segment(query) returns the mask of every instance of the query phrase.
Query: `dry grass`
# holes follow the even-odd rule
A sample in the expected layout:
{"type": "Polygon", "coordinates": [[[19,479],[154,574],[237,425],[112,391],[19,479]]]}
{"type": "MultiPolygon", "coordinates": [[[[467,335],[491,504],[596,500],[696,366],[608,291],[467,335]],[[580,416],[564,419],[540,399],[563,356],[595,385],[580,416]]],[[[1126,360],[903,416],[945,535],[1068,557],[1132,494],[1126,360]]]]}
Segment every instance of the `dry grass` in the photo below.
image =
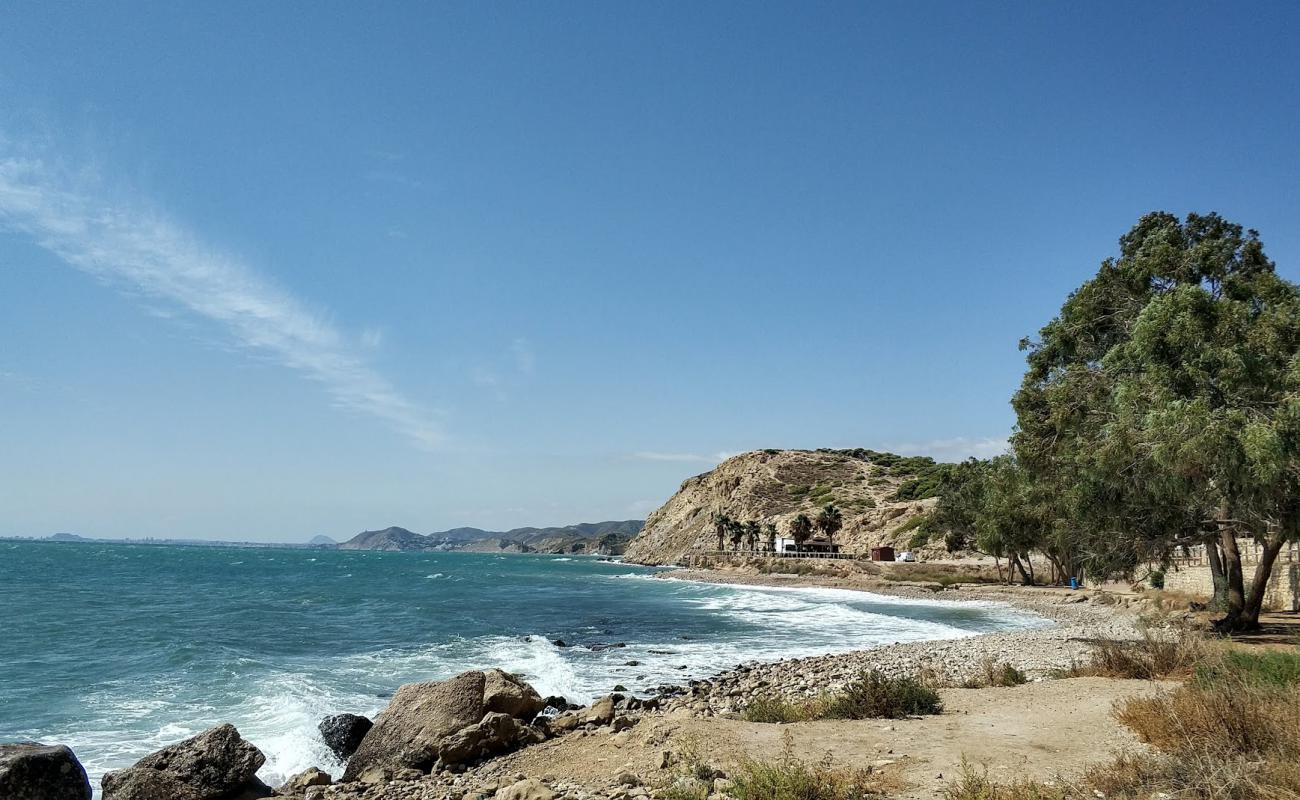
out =
{"type": "Polygon", "coordinates": [[[1177,629],[1171,633],[1157,632],[1147,623],[1141,627],[1142,638],[1134,641],[1120,641],[1102,642],[1095,646],[1088,661],[1074,666],[1057,677],[1100,677],[1150,680],[1190,676],[1196,665],[1204,660],[1208,653],[1208,647],[1203,637],[1188,629],[1177,629]]]}
{"type": "Polygon", "coordinates": [[[1153,677],[1178,673],[1189,678],[1175,689],[1149,697],[1130,698],[1116,705],[1116,716],[1153,749],[1122,754],[1113,761],[1087,771],[1079,786],[1057,786],[1036,782],[997,783],[967,766],[959,780],[947,787],[946,800],[1056,800],[1104,797],[1110,800],[1147,800],[1155,796],[1183,800],[1300,800],[1300,653],[1241,653],[1212,648],[1189,633],[1169,642],[1148,637],[1136,647],[1099,652],[1090,674],[1111,674],[1120,677],[1153,677]]]}
{"type": "Polygon", "coordinates": [[[799,759],[793,755],[793,740],[788,730],[783,737],[784,748],[781,757],[770,763],[746,759],[733,776],[733,783],[728,793],[737,800],[854,800],[891,794],[903,788],[897,781],[871,769],[836,768],[830,751],[819,762],[811,763],[799,759]]]}
{"type": "Polygon", "coordinates": [[[944,800],[1063,800],[1075,796],[1070,790],[1041,782],[1017,779],[1009,783],[1000,783],[989,778],[987,768],[978,770],[963,759],[960,777],[944,788],[944,800]]]}

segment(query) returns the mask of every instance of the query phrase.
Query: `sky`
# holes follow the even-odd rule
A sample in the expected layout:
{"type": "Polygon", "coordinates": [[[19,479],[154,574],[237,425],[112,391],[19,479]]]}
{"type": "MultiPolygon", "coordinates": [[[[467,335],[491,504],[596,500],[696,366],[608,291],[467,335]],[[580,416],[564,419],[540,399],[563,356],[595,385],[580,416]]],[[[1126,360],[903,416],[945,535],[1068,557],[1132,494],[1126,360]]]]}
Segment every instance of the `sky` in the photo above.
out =
{"type": "Polygon", "coordinates": [[[763,447],[871,447],[950,460],[999,453],[1015,422],[1008,401],[1024,370],[1017,342],[1039,329],[1145,211],[1216,211],[1260,232],[1282,275],[1300,280],[1300,57],[1300,6],[1288,3],[383,3],[86,3],[18,1],[0,7],[0,535],[160,536],[289,541],[395,525],[425,532],[466,524],[491,529],[642,517],[725,455],[763,447]]]}

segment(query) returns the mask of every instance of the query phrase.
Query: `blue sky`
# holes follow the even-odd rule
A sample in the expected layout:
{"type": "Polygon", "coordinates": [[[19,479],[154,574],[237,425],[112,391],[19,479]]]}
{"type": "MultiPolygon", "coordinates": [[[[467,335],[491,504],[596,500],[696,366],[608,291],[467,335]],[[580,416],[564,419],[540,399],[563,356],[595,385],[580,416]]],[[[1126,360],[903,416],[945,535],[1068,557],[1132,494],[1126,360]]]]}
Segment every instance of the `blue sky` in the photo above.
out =
{"type": "Polygon", "coordinates": [[[962,3],[96,4],[18,2],[0,9],[0,534],[150,535],[291,540],[396,524],[424,531],[464,524],[492,528],[643,516],[722,454],[762,447],[864,446],[951,458],[997,451],[1014,422],[1007,402],[1023,371],[1016,341],[1038,329],[1144,211],[1217,211],[1260,231],[1281,272],[1296,280],[1300,246],[1300,63],[1294,51],[1300,13],[1293,4],[962,3]]]}

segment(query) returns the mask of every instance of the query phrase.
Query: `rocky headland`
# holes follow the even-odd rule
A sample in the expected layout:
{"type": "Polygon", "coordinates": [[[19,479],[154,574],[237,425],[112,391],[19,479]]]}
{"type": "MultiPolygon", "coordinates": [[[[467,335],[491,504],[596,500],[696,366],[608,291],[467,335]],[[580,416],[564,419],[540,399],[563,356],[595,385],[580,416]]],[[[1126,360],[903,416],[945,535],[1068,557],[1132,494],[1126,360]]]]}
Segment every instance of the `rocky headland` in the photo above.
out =
{"type": "Polygon", "coordinates": [[[713,514],[724,513],[735,519],[776,525],[784,534],[791,520],[800,513],[814,516],[825,503],[834,503],[843,513],[843,527],[834,538],[847,552],[861,553],[881,544],[908,550],[917,518],[935,505],[935,472],[943,466],[927,458],[911,458],[868,450],[767,450],[750,451],[727,459],[711,470],[686,480],[665,504],[648,516],[641,532],[628,545],[624,559],[639,564],[676,564],[692,554],[717,550],[717,539],[713,525],[713,514]]]}

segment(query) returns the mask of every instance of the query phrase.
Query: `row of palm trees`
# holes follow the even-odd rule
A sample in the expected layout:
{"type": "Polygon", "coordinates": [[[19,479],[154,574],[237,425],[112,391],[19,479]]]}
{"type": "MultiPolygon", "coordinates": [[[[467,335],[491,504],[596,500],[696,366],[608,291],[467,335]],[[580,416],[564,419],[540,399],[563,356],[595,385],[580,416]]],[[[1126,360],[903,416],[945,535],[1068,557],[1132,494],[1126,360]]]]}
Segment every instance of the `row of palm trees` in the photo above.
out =
{"type": "MultiPolygon", "coordinates": [[[[775,524],[736,520],[720,510],[714,514],[712,520],[719,551],[724,551],[729,540],[734,551],[739,552],[744,548],[751,552],[756,551],[761,537],[766,551],[774,552],[779,531],[775,524]]],[[[812,537],[814,530],[823,534],[829,542],[843,526],[842,512],[832,503],[827,503],[813,519],[802,513],[793,518],[788,525],[788,534],[795,543],[796,551],[800,550],[805,542],[812,537]]]]}

